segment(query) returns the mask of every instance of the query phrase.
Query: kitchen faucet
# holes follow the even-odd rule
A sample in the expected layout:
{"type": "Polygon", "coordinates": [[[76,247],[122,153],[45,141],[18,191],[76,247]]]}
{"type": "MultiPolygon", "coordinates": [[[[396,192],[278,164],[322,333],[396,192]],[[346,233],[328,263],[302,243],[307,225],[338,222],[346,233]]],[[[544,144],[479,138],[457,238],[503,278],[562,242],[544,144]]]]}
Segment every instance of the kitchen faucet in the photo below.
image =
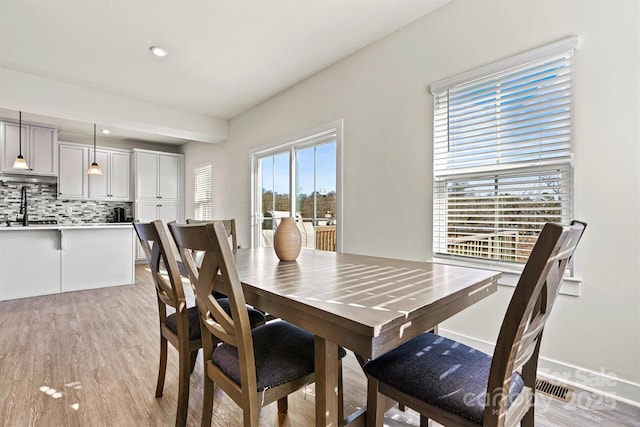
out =
{"type": "Polygon", "coordinates": [[[17,221],[21,221],[23,226],[27,226],[29,223],[28,219],[27,206],[27,186],[23,186],[21,189],[21,197],[20,208],[19,213],[23,215],[22,218],[16,218],[17,221]]]}

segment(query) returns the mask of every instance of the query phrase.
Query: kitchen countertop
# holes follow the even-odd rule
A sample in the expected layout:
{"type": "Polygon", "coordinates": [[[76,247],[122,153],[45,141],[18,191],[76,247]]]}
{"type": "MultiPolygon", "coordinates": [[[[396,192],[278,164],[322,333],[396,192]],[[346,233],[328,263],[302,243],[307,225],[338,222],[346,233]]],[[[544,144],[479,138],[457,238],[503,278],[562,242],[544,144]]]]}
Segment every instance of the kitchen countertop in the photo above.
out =
{"type": "Polygon", "coordinates": [[[0,232],[7,231],[18,231],[41,230],[58,230],[81,229],[98,229],[121,228],[133,227],[131,221],[126,223],[98,223],[76,224],[36,224],[25,226],[18,224],[13,224],[10,226],[0,224],[0,232]]]}

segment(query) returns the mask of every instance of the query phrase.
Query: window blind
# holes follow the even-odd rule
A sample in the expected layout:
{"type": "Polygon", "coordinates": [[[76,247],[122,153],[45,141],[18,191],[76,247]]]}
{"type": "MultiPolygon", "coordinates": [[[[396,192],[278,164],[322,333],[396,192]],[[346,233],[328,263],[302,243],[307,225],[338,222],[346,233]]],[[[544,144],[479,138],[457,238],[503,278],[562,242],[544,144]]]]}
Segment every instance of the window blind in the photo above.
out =
{"type": "Polygon", "coordinates": [[[434,254],[439,255],[459,256],[522,263],[526,261],[540,230],[546,222],[568,222],[572,214],[572,135],[573,53],[578,39],[571,38],[433,85],[434,107],[434,254]]]}
{"type": "Polygon", "coordinates": [[[198,220],[208,220],[212,219],[212,203],[211,188],[212,184],[211,175],[211,164],[205,165],[194,168],[195,181],[195,187],[194,191],[195,197],[195,202],[194,217],[198,220]]]}

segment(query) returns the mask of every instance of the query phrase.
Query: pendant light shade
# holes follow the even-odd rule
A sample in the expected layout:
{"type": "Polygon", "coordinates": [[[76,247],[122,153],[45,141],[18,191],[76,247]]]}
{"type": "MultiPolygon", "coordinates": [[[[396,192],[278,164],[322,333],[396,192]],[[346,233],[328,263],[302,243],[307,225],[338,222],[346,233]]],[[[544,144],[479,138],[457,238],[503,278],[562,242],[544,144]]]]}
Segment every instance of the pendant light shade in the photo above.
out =
{"type": "Polygon", "coordinates": [[[22,170],[27,170],[28,168],[26,161],[22,155],[19,155],[16,159],[13,166],[13,169],[22,170]]]}
{"type": "Polygon", "coordinates": [[[28,166],[26,161],[22,155],[21,150],[21,137],[22,133],[21,116],[21,110],[19,113],[19,126],[18,130],[19,134],[19,154],[16,159],[13,166],[13,169],[22,170],[28,170],[28,166]]]}
{"type": "Polygon", "coordinates": [[[102,175],[103,173],[101,167],[97,164],[96,159],[96,124],[94,124],[94,156],[93,161],[86,172],[90,175],[102,175]]]}

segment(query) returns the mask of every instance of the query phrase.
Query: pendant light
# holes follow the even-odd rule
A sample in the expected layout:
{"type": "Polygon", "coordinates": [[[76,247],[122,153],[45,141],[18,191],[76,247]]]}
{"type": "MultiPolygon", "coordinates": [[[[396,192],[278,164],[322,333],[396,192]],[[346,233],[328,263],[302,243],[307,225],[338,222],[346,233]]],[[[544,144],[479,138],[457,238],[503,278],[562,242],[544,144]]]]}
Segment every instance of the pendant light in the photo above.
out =
{"type": "Polygon", "coordinates": [[[19,130],[18,128],[19,134],[19,154],[16,159],[13,166],[13,169],[22,170],[27,170],[28,166],[26,161],[22,155],[21,150],[21,137],[22,133],[21,116],[21,110],[19,113],[19,130]]]}
{"type": "Polygon", "coordinates": [[[101,167],[97,164],[96,159],[96,124],[94,124],[94,157],[93,162],[89,167],[87,171],[88,175],[102,175],[103,173],[101,167]]]}

